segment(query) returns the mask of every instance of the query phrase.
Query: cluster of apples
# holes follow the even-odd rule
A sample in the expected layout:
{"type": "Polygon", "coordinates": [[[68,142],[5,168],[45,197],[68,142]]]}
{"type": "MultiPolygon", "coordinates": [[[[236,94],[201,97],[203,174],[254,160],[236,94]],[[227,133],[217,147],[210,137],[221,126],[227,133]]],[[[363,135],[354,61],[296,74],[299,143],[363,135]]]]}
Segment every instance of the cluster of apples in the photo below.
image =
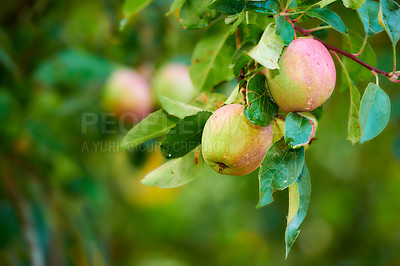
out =
{"type": "MultiPolygon", "coordinates": [[[[272,70],[268,69],[265,72],[270,93],[274,101],[283,112],[306,112],[311,111],[320,106],[328,99],[334,90],[336,79],[335,65],[329,51],[319,42],[310,38],[300,38],[293,41],[284,51],[279,60],[279,69],[272,70]]],[[[259,167],[267,151],[273,142],[273,134],[272,125],[265,127],[253,124],[244,116],[244,106],[239,104],[226,105],[214,112],[205,125],[202,138],[202,153],[205,160],[217,173],[231,175],[245,175],[259,167]]]]}
{"type": "Polygon", "coordinates": [[[149,77],[153,75],[152,71],[148,68],[144,68],[138,71],[126,68],[115,69],[104,86],[102,101],[103,109],[107,112],[114,113],[117,118],[129,123],[134,124],[140,121],[153,111],[159,104],[158,95],[170,97],[182,102],[188,102],[194,95],[194,88],[190,79],[188,67],[180,63],[169,63],[159,68],[151,82],[149,82],[149,77]]]}

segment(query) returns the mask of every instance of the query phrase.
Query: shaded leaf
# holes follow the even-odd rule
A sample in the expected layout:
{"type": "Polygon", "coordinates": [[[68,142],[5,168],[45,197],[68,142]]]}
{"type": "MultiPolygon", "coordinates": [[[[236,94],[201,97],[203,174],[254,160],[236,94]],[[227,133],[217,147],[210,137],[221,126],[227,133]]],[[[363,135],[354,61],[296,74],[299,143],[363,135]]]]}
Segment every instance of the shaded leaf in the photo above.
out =
{"type": "Polygon", "coordinates": [[[212,113],[207,111],[203,111],[196,114],[197,115],[188,116],[179,121],[179,123],[170,130],[161,145],[161,154],[168,159],[176,158],[184,156],[199,145],[200,146],[203,129],[206,122],[212,113]]]}
{"type": "Polygon", "coordinates": [[[180,12],[180,16],[181,26],[187,29],[197,29],[201,28],[206,27],[210,24],[210,22],[217,18],[219,14],[216,10],[208,9],[207,6],[214,0],[201,0],[203,1],[195,0],[187,0],[182,7],[180,12]]]}
{"type": "Polygon", "coordinates": [[[165,15],[169,15],[183,6],[186,1],[187,0],[175,0],[172,4],[170,9],[168,13],[165,15]]]}
{"type": "Polygon", "coordinates": [[[156,186],[162,188],[171,188],[180,186],[186,184],[200,176],[203,168],[204,162],[203,157],[202,159],[200,148],[196,148],[196,149],[189,153],[183,157],[175,159],[170,160],[165,163],[161,166],[151,172],[142,179],[141,182],[142,183],[149,186],[156,186]]]}
{"type": "Polygon", "coordinates": [[[400,38],[400,23],[399,25],[400,17],[400,5],[396,2],[392,0],[381,0],[380,3],[380,17],[379,19],[381,20],[379,24],[384,28],[393,44],[394,45],[396,45],[400,38]]]}
{"type": "Polygon", "coordinates": [[[180,102],[176,100],[165,96],[159,95],[160,102],[162,106],[162,107],[168,114],[181,118],[185,118],[183,117],[194,115],[200,111],[204,110],[200,108],[189,104],[180,102]]]}
{"type": "Polygon", "coordinates": [[[264,14],[270,15],[277,14],[280,10],[278,1],[274,0],[269,0],[267,1],[248,1],[246,4],[246,10],[250,10],[264,14]]]}
{"type": "Polygon", "coordinates": [[[265,67],[271,69],[279,69],[278,61],[281,53],[284,47],[283,40],[277,35],[276,35],[273,27],[271,23],[265,30],[259,42],[256,47],[255,47],[249,52],[249,56],[265,67]]]}
{"type": "Polygon", "coordinates": [[[276,28],[275,32],[283,41],[285,45],[289,45],[292,41],[293,40],[295,35],[293,27],[283,16],[279,16],[276,21],[276,28]]]}
{"type": "Polygon", "coordinates": [[[362,6],[357,10],[359,16],[363,24],[365,33],[369,37],[380,32],[384,30],[379,24],[378,19],[378,15],[380,7],[379,3],[372,0],[366,0],[362,6]]]}
{"type": "Polygon", "coordinates": [[[378,85],[373,83],[369,83],[367,87],[361,100],[360,113],[361,140],[360,142],[363,143],[375,137],[380,134],[386,126],[389,120],[390,116],[390,100],[388,96],[378,85]]]}
{"type": "Polygon", "coordinates": [[[231,60],[235,52],[234,37],[229,35],[229,33],[223,21],[222,20],[214,23],[210,26],[205,34],[195,48],[192,57],[192,64],[189,69],[191,78],[196,89],[201,90],[208,90],[220,82],[234,78],[233,72],[228,68],[231,63],[231,60]]]}
{"type": "Polygon", "coordinates": [[[282,190],[293,184],[299,176],[303,168],[305,155],[303,147],[296,149],[290,149],[286,144],[284,138],[274,143],[267,152],[264,158],[259,171],[259,202],[257,207],[262,207],[274,201],[272,195],[276,189],[282,190]]]}
{"type": "Polygon", "coordinates": [[[213,9],[215,9],[220,12],[229,15],[233,15],[239,13],[244,9],[245,5],[245,0],[237,0],[233,1],[229,0],[214,0],[209,6],[208,4],[208,8],[213,9]]]}
{"type": "Polygon", "coordinates": [[[325,8],[323,9],[317,8],[313,8],[307,11],[306,10],[306,15],[310,17],[314,17],[319,19],[325,22],[331,26],[338,31],[346,34],[348,30],[341,19],[337,14],[330,10],[325,8]]]}
{"type": "Polygon", "coordinates": [[[293,112],[286,115],[285,126],[285,140],[288,145],[292,148],[298,148],[305,145],[309,143],[313,137],[315,133],[315,128],[314,123],[307,118],[297,113],[293,112]]]}
{"type": "Polygon", "coordinates": [[[154,112],[148,116],[139,123],[132,128],[123,139],[120,145],[120,148],[125,149],[133,148],[146,141],[163,135],[168,133],[168,131],[178,123],[179,119],[169,115],[162,110],[157,110],[159,111],[154,112]]]}
{"type": "Polygon", "coordinates": [[[278,111],[278,107],[271,99],[268,93],[266,86],[266,78],[262,73],[258,73],[253,76],[249,81],[247,85],[247,90],[246,94],[247,104],[245,107],[244,112],[245,116],[253,123],[264,127],[269,125],[276,115],[278,111]]]}
{"type": "Polygon", "coordinates": [[[286,257],[288,256],[291,247],[292,247],[300,232],[299,228],[301,224],[306,216],[311,196],[311,181],[309,173],[306,164],[304,164],[303,169],[301,173],[296,182],[289,186],[289,210],[285,235],[286,253],[286,257]]]}

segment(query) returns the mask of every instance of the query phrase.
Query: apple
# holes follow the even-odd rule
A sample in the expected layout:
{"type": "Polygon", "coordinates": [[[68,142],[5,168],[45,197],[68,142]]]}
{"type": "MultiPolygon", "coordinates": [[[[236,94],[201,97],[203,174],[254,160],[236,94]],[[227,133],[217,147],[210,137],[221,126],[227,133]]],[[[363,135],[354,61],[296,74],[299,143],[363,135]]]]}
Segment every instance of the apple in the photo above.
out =
{"type": "Polygon", "coordinates": [[[263,127],[254,124],[247,119],[244,114],[244,106],[239,104],[232,104],[224,106],[213,113],[206,123],[203,131],[202,140],[202,150],[203,158],[212,169],[221,174],[232,175],[245,175],[252,172],[259,167],[267,151],[272,144],[273,138],[273,133],[272,126],[263,127]]]}
{"type": "Polygon", "coordinates": [[[149,114],[153,108],[153,102],[151,89],[147,80],[147,79],[137,72],[129,69],[117,69],[110,76],[104,88],[103,99],[103,106],[106,112],[116,113],[117,117],[125,121],[134,122],[132,123],[138,122],[149,114]]]}
{"type": "Polygon", "coordinates": [[[195,89],[191,81],[188,68],[186,65],[178,63],[169,63],[164,66],[156,73],[152,83],[152,86],[157,97],[161,95],[174,99],[181,102],[187,103],[194,97],[195,89]]]}
{"type": "Polygon", "coordinates": [[[289,46],[284,51],[278,62],[280,68],[275,70],[267,69],[266,72],[267,80],[270,93],[277,105],[283,110],[287,112],[291,112],[296,111],[300,112],[311,111],[320,106],[328,99],[334,90],[336,79],[336,72],[333,60],[328,50],[319,41],[309,38],[300,38],[291,42],[289,46]]]}

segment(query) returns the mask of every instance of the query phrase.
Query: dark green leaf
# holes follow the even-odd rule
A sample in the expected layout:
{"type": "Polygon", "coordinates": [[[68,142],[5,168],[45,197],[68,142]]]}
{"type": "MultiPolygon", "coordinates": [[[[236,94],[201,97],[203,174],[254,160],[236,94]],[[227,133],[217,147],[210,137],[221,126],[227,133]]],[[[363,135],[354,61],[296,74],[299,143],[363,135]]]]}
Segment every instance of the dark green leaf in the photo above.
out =
{"type": "Polygon", "coordinates": [[[240,13],[244,8],[245,6],[245,0],[234,0],[236,1],[228,0],[214,0],[208,7],[208,8],[213,9],[215,9],[220,12],[228,15],[232,15],[240,13]]]}
{"type": "Polygon", "coordinates": [[[285,122],[285,140],[288,145],[292,148],[298,148],[305,145],[309,143],[313,137],[315,133],[315,126],[308,118],[304,117],[297,113],[293,112],[287,115],[285,122]]]}
{"type": "Polygon", "coordinates": [[[369,37],[380,32],[384,30],[379,24],[378,19],[378,15],[380,6],[378,2],[371,0],[366,0],[362,6],[357,10],[360,18],[364,26],[364,30],[367,36],[369,37]]]}
{"type": "Polygon", "coordinates": [[[149,115],[138,124],[133,127],[127,134],[123,139],[120,145],[120,148],[125,149],[133,148],[146,141],[163,135],[168,133],[168,131],[178,123],[179,119],[169,115],[161,109],[149,115]]]}
{"type": "Polygon", "coordinates": [[[247,24],[248,32],[245,38],[245,42],[247,42],[249,41],[254,43],[255,46],[259,41],[263,33],[263,29],[262,29],[258,26],[255,24],[247,24]]]}
{"type": "Polygon", "coordinates": [[[207,27],[213,19],[214,20],[218,16],[218,12],[216,10],[208,9],[207,6],[214,0],[187,0],[183,6],[180,12],[181,25],[187,29],[197,29],[207,27]]]}
{"type": "Polygon", "coordinates": [[[306,216],[311,196],[311,181],[309,173],[306,164],[304,164],[303,169],[301,173],[296,182],[289,186],[289,210],[285,234],[286,254],[286,258],[290,251],[290,249],[294,243],[298,236],[300,232],[299,228],[301,224],[306,216]]]}
{"type": "Polygon", "coordinates": [[[253,48],[255,47],[254,42],[250,41],[246,41],[241,47],[235,54],[232,61],[233,67],[233,72],[235,76],[239,76],[240,74],[241,69],[247,64],[248,64],[251,59],[252,61],[252,59],[248,54],[249,51],[253,48]]]}
{"type": "Polygon", "coordinates": [[[278,111],[278,107],[276,105],[271,99],[268,93],[266,86],[266,78],[262,73],[258,73],[252,77],[249,81],[247,85],[247,94],[246,92],[247,105],[245,106],[244,113],[247,118],[253,123],[264,127],[269,125],[276,115],[278,111]]]}
{"type": "Polygon", "coordinates": [[[373,83],[369,83],[367,87],[361,100],[360,113],[361,140],[360,142],[363,143],[377,136],[386,126],[389,120],[390,116],[390,100],[388,96],[378,85],[373,83]]]}
{"type": "Polygon", "coordinates": [[[276,189],[282,190],[293,184],[299,176],[303,168],[305,160],[304,159],[305,155],[303,147],[296,149],[290,149],[286,144],[284,138],[274,143],[267,152],[264,158],[259,171],[259,202],[257,207],[262,207],[274,201],[272,195],[276,189]]]}
{"type": "Polygon", "coordinates": [[[201,152],[199,148],[196,149],[184,156],[180,158],[170,160],[144,177],[140,182],[144,184],[150,186],[156,186],[162,188],[171,188],[181,186],[199,177],[203,169],[204,161],[201,155],[201,152]]]}
{"type": "Polygon", "coordinates": [[[168,159],[176,158],[184,156],[195,148],[201,143],[201,139],[204,126],[206,122],[212,113],[207,111],[203,111],[196,114],[197,115],[188,116],[181,120],[179,122],[176,126],[169,131],[165,139],[161,145],[161,154],[168,159]]]}
{"type": "Polygon", "coordinates": [[[207,31],[195,48],[192,57],[192,64],[189,69],[191,78],[196,89],[201,90],[209,90],[218,83],[234,78],[233,72],[229,68],[233,56],[235,52],[234,36],[230,36],[226,26],[222,20],[220,20],[212,24],[207,31]]]}
{"type": "Polygon", "coordinates": [[[273,14],[277,14],[279,10],[279,5],[278,1],[274,0],[269,0],[267,1],[248,1],[246,4],[246,10],[250,10],[264,14],[272,15],[273,14]]]}
{"type": "Polygon", "coordinates": [[[314,17],[319,19],[327,23],[335,29],[340,32],[346,34],[348,30],[341,19],[337,14],[330,10],[325,8],[324,9],[316,8],[311,8],[310,10],[306,11],[306,15],[310,17],[314,17]]]}
{"type": "Polygon", "coordinates": [[[283,16],[279,16],[276,21],[276,28],[275,32],[283,41],[285,45],[289,45],[291,43],[295,36],[293,27],[283,16]]]}
{"type": "Polygon", "coordinates": [[[395,45],[396,45],[400,38],[400,5],[396,2],[392,0],[381,0],[380,3],[380,10],[381,20],[380,24],[385,30],[389,36],[394,46],[395,45]]]}

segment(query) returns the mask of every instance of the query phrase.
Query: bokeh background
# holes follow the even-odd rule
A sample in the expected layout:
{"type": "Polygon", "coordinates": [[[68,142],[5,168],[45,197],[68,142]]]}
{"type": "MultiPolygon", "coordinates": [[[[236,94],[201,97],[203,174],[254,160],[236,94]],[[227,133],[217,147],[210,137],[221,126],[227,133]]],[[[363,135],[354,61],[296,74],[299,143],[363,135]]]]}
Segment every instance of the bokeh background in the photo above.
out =
{"type": "MultiPolygon", "coordinates": [[[[204,31],[187,31],[179,27],[179,16],[175,13],[165,16],[172,1],[157,0],[130,20],[123,31],[119,31],[123,1],[101,0],[36,0],[5,0],[0,5],[0,265],[207,265],[400,265],[400,86],[381,78],[380,85],[392,98],[392,111],[389,125],[378,137],[362,145],[352,146],[346,139],[349,93],[340,91],[340,74],[337,87],[330,100],[325,104],[317,135],[306,156],[312,179],[312,196],[308,214],[301,228],[301,233],[288,259],[284,260],[284,235],[287,211],[287,191],[276,193],[275,202],[261,209],[255,209],[258,199],[257,172],[241,178],[218,175],[206,166],[201,177],[180,188],[165,190],[141,185],[140,179],[164,162],[160,152],[145,148],[127,152],[115,150],[115,145],[125,134],[117,129],[114,134],[102,130],[109,125],[103,118],[83,132],[82,114],[89,113],[100,116],[105,112],[102,100],[105,83],[114,69],[122,67],[134,69],[151,83],[159,68],[169,62],[188,64],[194,47],[204,31]]],[[[379,68],[390,71],[392,67],[391,44],[384,32],[371,38],[371,44],[377,54],[379,68]]],[[[363,35],[361,24],[353,11],[346,11],[338,4],[333,8],[342,13],[344,22],[363,35]]],[[[340,47],[342,41],[341,36],[332,32],[327,41],[340,47]]],[[[230,83],[220,87],[220,93],[229,93],[230,83]]],[[[366,83],[358,84],[362,94],[366,83]]]]}

